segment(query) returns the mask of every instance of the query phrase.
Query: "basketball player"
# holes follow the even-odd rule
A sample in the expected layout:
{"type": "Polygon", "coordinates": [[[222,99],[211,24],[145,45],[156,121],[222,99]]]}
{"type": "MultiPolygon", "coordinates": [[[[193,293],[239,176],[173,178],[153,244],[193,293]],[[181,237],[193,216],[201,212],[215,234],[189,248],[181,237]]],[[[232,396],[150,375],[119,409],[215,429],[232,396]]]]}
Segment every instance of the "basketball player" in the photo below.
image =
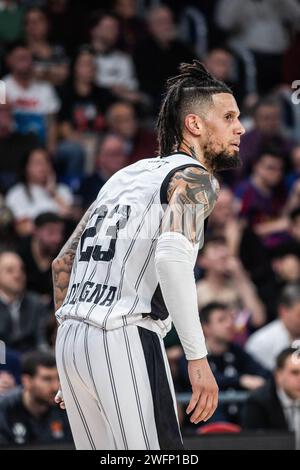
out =
{"type": "Polygon", "coordinates": [[[175,394],[162,339],[169,330],[173,321],[187,358],[192,397],[186,410],[192,423],[209,420],[216,408],[218,389],[206,358],[207,352],[198,313],[195,282],[193,270],[199,248],[203,245],[204,222],[212,211],[218,194],[218,183],[214,175],[217,170],[237,167],[240,138],[244,131],[239,119],[239,111],[231,90],[223,83],[213,78],[199,62],[195,61],[191,64],[181,64],[179,75],[168,81],[166,94],[158,118],[159,157],[144,159],[119,171],[106,183],[53,264],[54,292],[57,319],[59,323],[56,348],[57,360],[63,397],[77,449],[182,449],[182,441],[177,419],[175,394]]]}

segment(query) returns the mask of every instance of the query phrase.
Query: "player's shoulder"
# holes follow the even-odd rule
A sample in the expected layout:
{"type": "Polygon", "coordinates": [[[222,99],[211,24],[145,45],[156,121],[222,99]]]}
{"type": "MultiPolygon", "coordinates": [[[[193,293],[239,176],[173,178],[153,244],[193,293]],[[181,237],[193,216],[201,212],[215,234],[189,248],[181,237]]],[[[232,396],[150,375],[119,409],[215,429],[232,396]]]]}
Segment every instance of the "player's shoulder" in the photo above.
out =
{"type": "Polygon", "coordinates": [[[203,201],[203,196],[208,199],[217,198],[220,190],[219,182],[215,176],[202,166],[198,165],[195,165],[186,167],[175,172],[169,182],[167,194],[168,196],[168,200],[170,200],[174,193],[184,197],[189,201],[195,203],[203,201]]]}

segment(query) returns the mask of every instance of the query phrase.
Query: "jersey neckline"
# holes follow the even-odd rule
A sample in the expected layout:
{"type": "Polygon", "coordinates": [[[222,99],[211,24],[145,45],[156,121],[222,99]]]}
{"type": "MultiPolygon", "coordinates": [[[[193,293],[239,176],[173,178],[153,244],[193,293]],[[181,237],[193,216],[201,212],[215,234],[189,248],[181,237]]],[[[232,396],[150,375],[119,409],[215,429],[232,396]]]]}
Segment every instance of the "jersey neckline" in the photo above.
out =
{"type": "MultiPolygon", "coordinates": [[[[196,159],[191,156],[191,155],[184,151],[176,151],[174,152],[173,152],[167,156],[168,157],[170,157],[174,155],[183,155],[187,156],[191,158],[191,160],[196,162],[207,171],[209,170],[201,163],[196,159]]],[[[167,158],[165,157],[159,157],[162,158],[167,158]]]]}

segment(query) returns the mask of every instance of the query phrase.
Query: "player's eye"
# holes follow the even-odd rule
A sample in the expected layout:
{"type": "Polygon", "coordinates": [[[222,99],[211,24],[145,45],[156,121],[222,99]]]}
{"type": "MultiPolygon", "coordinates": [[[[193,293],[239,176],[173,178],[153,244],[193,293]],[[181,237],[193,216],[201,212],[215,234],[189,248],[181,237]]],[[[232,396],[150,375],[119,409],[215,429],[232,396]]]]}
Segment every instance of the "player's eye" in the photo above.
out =
{"type": "Polygon", "coordinates": [[[225,119],[228,121],[232,121],[233,119],[233,115],[231,114],[229,114],[225,116],[225,119]]]}

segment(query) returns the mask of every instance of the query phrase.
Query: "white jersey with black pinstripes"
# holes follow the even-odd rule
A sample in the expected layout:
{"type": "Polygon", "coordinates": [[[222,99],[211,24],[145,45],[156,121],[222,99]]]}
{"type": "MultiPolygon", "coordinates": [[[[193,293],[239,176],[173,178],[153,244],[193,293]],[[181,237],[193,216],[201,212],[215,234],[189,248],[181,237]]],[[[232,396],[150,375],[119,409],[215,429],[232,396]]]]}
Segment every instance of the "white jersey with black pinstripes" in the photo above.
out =
{"type": "MultiPolygon", "coordinates": [[[[171,326],[171,321],[163,301],[159,287],[154,260],[155,248],[166,201],[166,192],[169,180],[174,173],[182,168],[201,165],[189,155],[182,153],[176,153],[164,158],[154,158],[144,159],[119,171],[103,186],[98,195],[95,208],[91,215],[78,246],[72,270],[68,291],[63,306],[55,313],[59,322],[65,317],[75,317],[91,324],[107,330],[115,329],[127,324],[133,324],[152,330],[163,336],[168,332],[171,326]]],[[[217,180],[211,175],[211,212],[216,197],[217,180]]],[[[195,261],[199,247],[195,245],[195,261]]]]}

